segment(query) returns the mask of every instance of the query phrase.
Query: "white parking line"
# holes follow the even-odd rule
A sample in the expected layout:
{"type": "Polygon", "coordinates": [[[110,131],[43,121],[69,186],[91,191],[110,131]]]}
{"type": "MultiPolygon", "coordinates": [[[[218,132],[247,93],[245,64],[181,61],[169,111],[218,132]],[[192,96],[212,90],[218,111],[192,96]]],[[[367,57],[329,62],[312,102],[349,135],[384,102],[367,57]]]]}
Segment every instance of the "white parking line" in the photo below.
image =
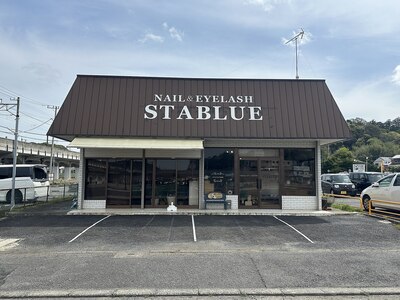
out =
{"type": "Polygon", "coordinates": [[[69,243],[73,242],[75,240],[83,234],[90,229],[104,220],[111,216],[112,215],[109,215],[96,222],[84,230],[68,242],[69,243]]]}
{"type": "Polygon", "coordinates": [[[273,217],[278,220],[288,226],[292,229],[294,230],[301,235],[311,243],[315,243],[314,242],[301,232],[295,228],[291,225],[275,216],[273,217]]]}
{"type": "Polygon", "coordinates": [[[191,214],[192,220],[193,235],[194,242],[198,241],[197,240],[195,226],[194,220],[194,216],[192,215],[191,214]]]}
{"type": "Polygon", "coordinates": [[[18,246],[18,241],[21,239],[16,239],[10,238],[4,239],[0,238],[0,252],[3,251],[7,250],[14,247],[18,246]]]}

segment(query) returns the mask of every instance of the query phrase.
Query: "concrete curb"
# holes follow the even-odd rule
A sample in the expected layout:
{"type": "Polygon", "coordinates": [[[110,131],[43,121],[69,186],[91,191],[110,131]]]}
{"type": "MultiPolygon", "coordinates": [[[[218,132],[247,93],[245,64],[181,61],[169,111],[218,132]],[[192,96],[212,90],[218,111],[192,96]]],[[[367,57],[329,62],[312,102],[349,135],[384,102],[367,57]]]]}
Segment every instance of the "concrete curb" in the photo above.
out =
{"type": "Polygon", "coordinates": [[[28,209],[26,210],[13,211],[5,210],[1,211],[5,217],[10,216],[48,216],[52,215],[57,216],[68,215],[72,216],[95,215],[103,216],[108,215],[129,215],[133,216],[138,215],[209,215],[230,216],[241,215],[264,216],[308,216],[321,217],[343,215],[352,215],[359,214],[359,212],[350,212],[337,210],[325,211],[299,211],[295,210],[291,211],[279,210],[264,210],[260,209],[252,210],[248,209],[244,210],[234,210],[230,211],[220,210],[189,210],[183,209],[176,212],[168,212],[165,210],[147,209],[143,210],[139,209],[89,209],[79,210],[75,209],[71,210],[57,210],[35,211],[31,211],[28,209]]]}
{"type": "Polygon", "coordinates": [[[27,298],[63,298],[70,297],[74,298],[79,297],[93,298],[102,297],[149,297],[194,296],[369,296],[392,295],[400,295],[400,287],[383,287],[347,288],[334,288],[323,287],[319,288],[275,288],[269,289],[265,288],[249,289],[211,289],[131,289],[125,288],[97,290],[87,289],[53,290],[14,291],[0,291],[0,298],[12,298],[16,299],[27,298]]]}
{"type": "Polygon", "coordinates": [[[126,208],[108,209],[70,209],[70,205],[61,208],[57,206],[61,203],[71,202],[69,200],[52,203],[44,202],[37,205],[27,205],[21,209],[16,209],[10,212],[8,208],[0,207],[0,212],[6,216],[42,216],[53,215],[57,216],[64,215],[145,215],[209,215],[232,216],[242,215],[263,216],[311,216],[320,217],[340,215],[352,215],[360,213],[358,212],[351,212],[334,209],[328,210],[293,210],[271,209],[240,209],[236,210],[232,209],[228,210],[218,209],[179,209],[175,212],[169,212],[164,208],[148,208],[144,209],[136,208],[132,209],[126,208]]]}
{"type": "Polygon", "coordinates": [[[86,209],[82,210],[72,210],[67,213],[67,215],[143,215],[209,215],[232,216],[238,215],[265,216],[308,216],[321,217],[341,215],[351,215],[360,214],[357,212],[349,212],[337,210],[333,211],[311,211],[289,210],[275,210],[251,209],[226,211],[224,210],[200,210],[202,209],[190,210],[183,209],[175,212],[168,212],[163,209],[143,209],[145,210],[137,209],[86,209]]]}

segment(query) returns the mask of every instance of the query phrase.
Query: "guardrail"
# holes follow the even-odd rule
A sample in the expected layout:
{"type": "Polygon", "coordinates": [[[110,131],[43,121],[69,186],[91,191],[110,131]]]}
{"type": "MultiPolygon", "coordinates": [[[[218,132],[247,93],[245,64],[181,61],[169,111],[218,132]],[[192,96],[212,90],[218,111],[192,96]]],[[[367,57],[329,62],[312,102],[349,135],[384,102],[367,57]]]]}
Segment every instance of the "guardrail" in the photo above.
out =
{"type": "MultiPolygon", "coordinates": [[[[372,200],[372,199],[368,201],[368,209],[366,213],[367,215],[386,219],[397,222],[400,222],[400,202],[396,202],[380,200],[372,200]],[[393,206],[395,208],[384,207],[385,204],[393,206]],[[379,209],[375,209],[374,206],[380,207],[379,209]],[[378,204],[384,204],[383,205],[378,204]]],[[[362,198],[360,196],[354,197],[346,195],[334,194],[323,194],[323,209],[327,209],[327,203],[324,208],[324,200],[327,202],[331,202],[329,206],[335,202],[334,198],[338,198],[357,199],[359,202],[359,207],[361,211],[365,210],[363,204],[362,198]]]]}
{"type": "MultiPolygon", "coordinates": [[[[398,222],[400,221],[400,213],[392,211],[392,210],[396,210],[400,212],[400,203],[398,202],[379,200],[372,200],[372,199],[368,201],[368,215],[373,216],[383,217],[383,218],[392,220],[398,222]],[[378,204],[390,205],[395,207],[395,208],[382,207],[378,204]],[[374,203],[377,203],[377,206],[381,208],[381,209],[376,209],[372,207],[374,207],[374,203]],[[383,211],[382,208],[384,209],[383,211]]],[[[362,201],[361,197],[359,201],[362,201]]]]}

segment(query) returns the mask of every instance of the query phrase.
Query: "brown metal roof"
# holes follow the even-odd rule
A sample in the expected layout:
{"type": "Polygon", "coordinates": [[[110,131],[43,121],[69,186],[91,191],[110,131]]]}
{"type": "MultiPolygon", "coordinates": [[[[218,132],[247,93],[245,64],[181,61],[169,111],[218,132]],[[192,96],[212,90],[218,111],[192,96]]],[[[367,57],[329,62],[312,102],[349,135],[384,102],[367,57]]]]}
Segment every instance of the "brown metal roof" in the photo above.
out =
{"type": "Polygon", "coordinates": [[[198,79],[78,75],[47,134],[70,141],[75,137],[89,136],[106,137],[223,138],[286,139],[345,139],[350,137],[350,131],[324,80],[273,80],[251,79],[198,79]]]}

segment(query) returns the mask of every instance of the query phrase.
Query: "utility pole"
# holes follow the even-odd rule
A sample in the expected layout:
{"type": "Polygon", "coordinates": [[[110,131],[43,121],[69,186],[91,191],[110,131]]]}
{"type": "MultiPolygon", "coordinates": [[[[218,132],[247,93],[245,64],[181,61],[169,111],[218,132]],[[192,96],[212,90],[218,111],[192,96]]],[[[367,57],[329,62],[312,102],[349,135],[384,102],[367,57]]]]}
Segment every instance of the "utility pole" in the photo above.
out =
{"type": "Polygon", "coordinates": [[[18,96],[16,100],[17,104],[11,103],[3,103],[1,99],[0,100],[0,112],[3,108],[4,109],[12,114],[14,114],[9,110],[12,108],[16,107],[16,111],[15,118],[16,122],[14,134],[13,153],[13,159],[12,180],[11,201],[11,206],[10,210],[12,210],[15,205],[15,183],[16,173],[17,155],[18,135],[19,113],[20,99],[18,96]]]}
{"type": "MultiPolygon", "coordinates": [[[[54,161],[53,163],[54,144],[54,137],[52,137],[51,151],[50,158],[50,173],[52,177],[51,179],[53,183],[54,180],[53,165],[54,161]]],[[[48,105],[47,106],[48,109],[53,109],[54,111],[54,120],[57,114],[57,110],[60,108],[58,106],[48,105]]]]}

